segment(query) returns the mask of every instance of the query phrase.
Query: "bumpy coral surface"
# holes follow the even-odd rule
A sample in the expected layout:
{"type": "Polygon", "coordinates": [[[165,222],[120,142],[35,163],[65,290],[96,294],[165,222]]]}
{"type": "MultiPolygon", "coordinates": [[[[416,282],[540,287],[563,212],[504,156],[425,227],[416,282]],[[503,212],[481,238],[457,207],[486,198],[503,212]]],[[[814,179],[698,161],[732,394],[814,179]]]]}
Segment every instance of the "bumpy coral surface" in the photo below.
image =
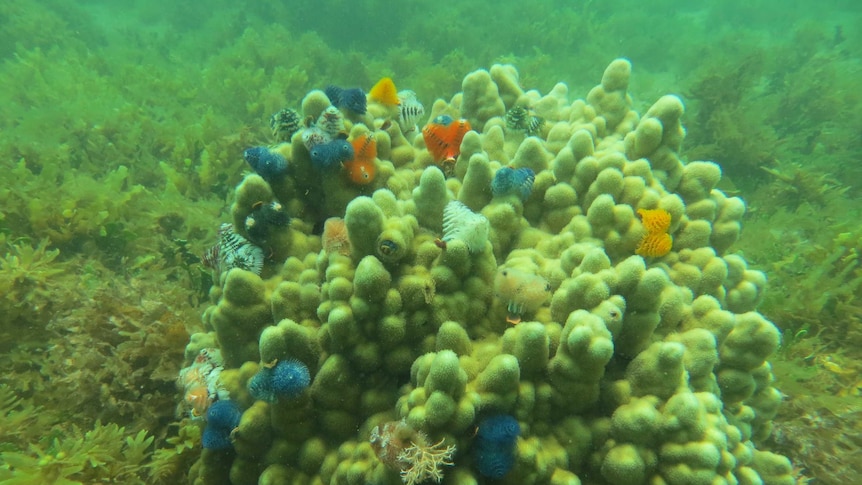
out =
{"type": "MultiPolygon", "coordinates": [[[[251,174],[238,188],[232,216],[242,221],[257,206],[278,200],[292,220],[268,240],[270,250],[260,275],[235,267],[221,274],[203,318],[210,334],[194,336],[185,355],[196,356],[200,346],[217,342],[226,360],[220,383],[244,412],[231,437],[234,453],[205,450],[193,472],[196,483],[255,484],[394,484],[428,479],[453,484],[482,483],[476,425],[491,416],[511,415],[520,427],[501,484],[794,484],[788,459],[756,448],[768,434],[780,400],[767,359],[780,343],[777,328],[756,311],[766,278],[731,252],[746,205],[716,189],[721,168],[712,162],[684,162],[679,155],[684,107],[678,96],[663,96],[643,116],[634,111],[628,92],[631,63],[618,58],[584,99],[572,98],[562,83],[546,94],[521,88],[514,66],[495,66],[466,75],[460,92],[447,101],[438,98],[420,124],[441,117],[469,120],[470,125],[444,174],[436,153],[419,131],[401,132],[398,111],[370,102],[367,113],[345,112],[344,129],[351,141],[372,136],[377,142],[376,177],[359,186],[338,166],[322,176],[299,133],[278,148],[292,168],[279,184],[251,174]],[[295,399],[255,400],[247,385],[262,366],[292,359],[308,367],[312,385],[295,399]],[[408,441],[397,436],[398,452],[381,453],[381,430],[394,421],[447,453],[421,476],[407,476],[408,441]],[[528,168],[534,175],[531,190],[514,194],[491,194],[496,172],[528,168]],[[638,249],[645,234],[664,233],[674,244],[643,257],[638,249]],[[541,122],[529,130],[512,128],[511,109],[526,106],[541,122]]],[[[333,99],[313,90],[302,102],[303,119],[318,119],[333,99]]]]}

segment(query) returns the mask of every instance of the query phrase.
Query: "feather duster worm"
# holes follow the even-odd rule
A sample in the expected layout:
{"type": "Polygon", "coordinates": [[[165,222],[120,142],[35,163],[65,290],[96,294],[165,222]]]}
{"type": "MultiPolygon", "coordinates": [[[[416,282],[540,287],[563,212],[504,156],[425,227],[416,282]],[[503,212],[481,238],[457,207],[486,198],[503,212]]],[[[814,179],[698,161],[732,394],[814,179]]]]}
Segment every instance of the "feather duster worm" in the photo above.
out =
{"type": "Polygon", "coordinates": [[[372,182],[376,175],[376,171],[375,160],[377,156],[377,145],[376,138],[369,134],[363,134],[351,141],[354,154],[352,159],[343,163],[348,179],[355,184],[360,185],[366,185],[372,182]]]}
{"type": "Polygon", "coordinates": [[[327,254],[337,253],[346,256],[351,255],[351,247],[345,222],[342,218],[333,217],[325,220],[323,231],[321,238],[322,242],[322,247],[327,254]]]}
{"type": "Polygon", "coordinates": [[[332,104],[341,109],[345,109],[360,115],[364,115],[367,111],[367,102],[365,93],[359,88],[351,88],[345,89],[332,85],[328,85],[324,91],[332,104]]]}
{"type": "Polygon", "coordinates": [[[354,155],[353,147],[350,143],[342,139],[337,139],[326,143],[315,145],[310,151],[310,157],[315,168],[320,171],[324,171],[340,167],[342,163],[352,159],[354,155]]]}
{"type": "Polygon", "coordinates": [[[641,217],[642,223],[648,233],[664,232],[668,232],[671,222],[671,215],[667,210],[661,209],[638,209],[636,213],[641,217]]]}
{"type": "Polygon", "coordinates": [[[508,474],[515,464],[515,456],[517,439],[520,433],[520,425],[514,417],[507,415],[495,415],[482,420],[479,425],[473,447],[475,463],[480,474],[491,479],[501,479],[508,474]]]}
{"type": "Polygon", "coordinates": [[[281,154],[272,151],[268,148],[263,146],[259,146],[246,149],[243,153],[243,157],[245,160],[254,171],[268,182],[281,179],[286,175],[288,168],[287,160],[281,154]]]}
{"type": "Polygon", "coordinates": [[[270,119],[270,125],[273,137],[279,142],[289,142],[294,134],[299,131],[302,126],[301,118],[297,111],[289,108],[285,108],[272,115],[270,119]]]}
{"type": "Polygon", "coordinates": [[[252,211],[246,218],[244,222],[245,228],[250,240],[255,244],[261,246],[266,246],[268,240],[272,230],[281,227],[287,227],[290,223],[290,218],[280,203],[275,200],[267,204],[260,202],[254,205],[252,211]]]}
{"type": "Polygon", "coordinates": [[[327,143],[333,139],[328,133],[318,126],[314,125],[304,129],[301,135],[301,139],[306,149],[310,152],[315,147],[327,143]]]}
{"type": "Polygon", "coordinates": [[[418,121],[424,116],[425,112],[424,107],[418,99],[416,93],[410,90],[403,90],[398,93],[398,97],[400,101],[398,119],[398,123],[401,130],[404,134],[410,133],[416,130],[418,121]]]}
{"type": "Polygon", "coordinates": [[[496,197],[512,194],[517,195],[522,201],[526,200],[530,196],[535,179],[535,175],[532,169],[526,167],[515,169],[508,167],[502,167],[496,173],[491,185],[492,195],[496,197]]]}
{"type": "Polygon", "coordinates": [[[531,108],[520,106],[515,106],[506,112],[505,118],[507,130],[522,131],[528,136],[538,135],[540,130],[544,124],[544,119],[532,113],[531,108]]]}
{"type": "Polygon", "coordinates": [[[235,232],[232,224],[225,223],[220,226],[218,242],[201,257],[204,265],[213,269],[220,273],[228,271],[233,268],[240,268],[260,275],[264,262],[264,254],[261,248],[235,232]]]}
{"type": "Polygon", "coordinates": [[[386,106],[397,106],[400,102],[395,85],[392,79],[388,77],[384,77],[373,86],[369,93],[369,97],[371,100],[386,106]]]}
{"type": "Polygon", "coordinates": [[[668,233],[671,222],[671,216],[669,212],[663,209],[637,209],[646,232],[642,238],[635,252],[639,255],[647,257],[660,257],[669,253],[672,248],[672,237],[668,233]]]}
{"type": "Polygon", "coordinates": [[[669,253],[672,248],[672,238],[668,233],[647,233],[641,240],[636,250],[636,254],[647,257],[660,257],[669,253]]]}
{"type": "Polygon", "coordinates": [[[233,447],[232,436],[234,429],[238,427],[241,418],[242,412],[238,405],[232,400],[227,399],[215,402],[208,411],[206,416],[207,424],[202,435],[201,440],[203,448],[214,450],[225,450],[233,447]]]}
{"type": "Polygon", "coordinates": [[[506,320],[510,323],[515,324],[520,323],[523,315],[533,312],[543,305],[550,295],[550,284],[540,276],[515,269],[505,268],[499,271],[495,278],[495,291],[498,297],[506,301],[508,314],[506,320]]]}
{"type": "Polygon", "coordinates": [[[443,222],[443,233],[442,242],[448,242],[454,240],[461,240],[466,244],[470,253],[480,253],[484,248],[489,236],[489,220],[481,214],[472,212],[467,206],[458,201],[451,201],[444,207],[443,222]]]}
{"type": "Polygon", "coordinates": [[[296,359],[279,360],[274,366],[263,365],[249,381],[247,386],[250,393],[255,399],[271,403],[277,402],[280,397],[291,399],[301,395],[310,384],[310,372],[304,363],[296,359]]]}
{"type": "Polygon", "coordinates": [[[220,381],[220,375],[223,369],[223,361],[220,350],[216,348],[203,348],[199,353],[191,365],[180,370],[177,380],[177,386],[185,395],[180,409],[188,412],[193,419],[202,419],[206,414],[208,409],[212,403],[220,399],[227,399],[228,395],[220,381]]]}
{"type": "Polygon", "coordinates": [[[342,136],[346,138],[346,134],[344,120],[344,115],[334,106],[328,106],[321,114],[316,125],[328,135],[332,140],[342,136]]]}
{"type": "Polygon", "coordinates": [[[434,161],[449,175],[455,160],[460,153],[460,146],[464,136],[472,128],[467,120],[455,120],[447,115],[440,115],[423,128],[423,136],[426,146],[434,161]]]}

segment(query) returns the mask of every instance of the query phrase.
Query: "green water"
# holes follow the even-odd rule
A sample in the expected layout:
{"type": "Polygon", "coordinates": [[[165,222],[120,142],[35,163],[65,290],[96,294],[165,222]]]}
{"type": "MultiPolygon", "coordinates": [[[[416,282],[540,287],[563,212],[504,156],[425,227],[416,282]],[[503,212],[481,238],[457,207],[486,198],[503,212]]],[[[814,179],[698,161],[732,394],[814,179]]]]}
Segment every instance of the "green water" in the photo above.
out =
{"type": "MultiPolygon", "coordinates": [[[[410,383],[409,372],[362,374],[382,395],[366,396],[360,422],[342,436],[322,436],[320,415],[297,421],[298,442],[287,440],[244,462],[226,453],[221,469],[215,454],[200,449],[202,421],[190,419],[175,379],[195,355],[184,350],[192,335],[212,330],[201,318],[220,298],[219,280],[197,258],[216,241],[219,224],[233,221],[235,189],[249,172],[242,150],[273,143],[268,118],[283,107],[299,108],[307,92],[332,84],[369,90],[382,77],[392,77],[399,89],[413,89],[429,115],[436,100],[451,101],[467,74],[500,63],[517,67],[520,87],[545,95],[561,82],[568,87],[568,102],[586,97],[612,59],[627,58],[634,68],[627,90],[632,109],[643,117],[660,96],[673,93],[685,103],[682,161],[709,160],[721,165],[722,179],[716,188],[747,202],[741,236],[726,254],[738,254],[770,280],[758,308],[782,333],[782,345],[769,360],[784,401],[769,432],[758,422],[754,446],[789,457],[797,477],[819,484],[855,483],[862,474],[858,440],[862,365],[862,245],[862,89],[862,9],[855,1],[809,2],[680,1],[414,2],[78,2],[11,0],[0,4],[0,321],[0,447],[0,483],[232,483],[254,483],[267,464],[283,464],[286,478],[265,483],[318,483],[333,460],[371,466],[338,446],[367,441],[374,412],[395,419],[399,388],[410,383]]],[[[283,203],[311,257],[278,277],[300,280],[301,269],[314,270],[323,218],[307,214],[339,216],[330,197],[321,211],[299,196],[283,203]]],[[[608,450],[585,444],[581,462],[558,466],[588,484],[614,483],[595,463],[608,450]]],[[[470,433],[452,433],[461,453],[443,483],[470,483],[470,433]]],[[[521,461],[535,436],[550,433],[536,416],[522,416],[521,461]]],[[[469,333],[477,345],[508,328],[478,326],[469,333]]],[[[403,201],[422,171],[388,186],[403,201]]],[[[601,428],[610,411],[594,408],[579,414],[590,425],[601,428]]],[[[530,468],[521,462],[502,483],[535,483],[518,472],[530,468]]],[[[434,351],[432,332],[414,342],[413,350],[434,351]]],[[[623,376],[624,358],[608,364],[609,375],[623,376]]],[[[379,483],[401,483],[395,470],[379,483]]],[[[315,329],[316,312],[301,324],[315,329]]],[[[394,280],[413,273],[392,269],[394,280]]]]}

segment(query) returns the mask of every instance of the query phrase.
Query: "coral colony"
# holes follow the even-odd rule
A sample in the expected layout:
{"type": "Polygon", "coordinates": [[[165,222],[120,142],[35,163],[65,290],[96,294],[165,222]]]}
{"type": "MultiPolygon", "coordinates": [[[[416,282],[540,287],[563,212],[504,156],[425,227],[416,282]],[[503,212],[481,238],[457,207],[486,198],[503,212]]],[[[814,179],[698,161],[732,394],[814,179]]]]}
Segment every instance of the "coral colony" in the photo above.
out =
{"type": "Polygon", "coordinates": [[[203,451],[189,478],[197,483],[342,484],[500,483],[573,485],[746,484],[793,485],[793,470],[787,458],[755,448],[756,441],[767,436],[780,399],[767,359],[779,344],[779,330],[755,310],[764,292],[765,276],[728,251],[739,235],[745,203],[716,189],[722,173],[717,163],[681,160],[683,103],[675,96],[661,97],[644,115],[634,111],[628,92],[631,63],[618,58],[584,99],[573,98],[562,83],[547,93],[522,88],[516,68],[502,64],[468,74],[452,100],[437,99],[427,114],[418,97],[437,95],[396,89],[393,79],[383,78],[369,90],[331,86],[310,91],[296,108],[283,108],[271,118],[272,145],[248,148],[243,156],[254,170],[237,186],[229,217],[203,261],[216,272],[202,331],[192,336],[185,353],[189,359],[177,382],[184,395],[181,410],[204,424],[203,451]]]}

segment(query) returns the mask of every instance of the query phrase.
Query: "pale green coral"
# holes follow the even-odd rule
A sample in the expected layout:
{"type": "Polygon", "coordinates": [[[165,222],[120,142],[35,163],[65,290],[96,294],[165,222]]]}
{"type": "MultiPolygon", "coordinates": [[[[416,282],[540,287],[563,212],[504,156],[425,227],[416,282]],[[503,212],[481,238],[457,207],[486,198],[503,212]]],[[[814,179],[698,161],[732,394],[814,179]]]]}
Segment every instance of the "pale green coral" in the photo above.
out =
{"type": "MultiPolygon", "coordinates": [[[[468,117],[475,128],[465,136],[452,174],[435,167],[417,138],[414,158],[397,162],[385,188],[359,198],[340,191],[351,254],[287,254],[283,265],[265,280],[237,269],[224,276],[205,319],[230,358],[224,385],[247,408],[239,427],[230,475],[236,483],[258,479],[263,483],[397,483],[398,477],[365,441],[375,426],[401,418],[415,431],[430,434],[429,443],[457,443],[459,450],[446,481],[477,484],[481,478],[470,467],[470,432],[483,416],[508,413],[519,420],[522,432],[509,480],[513,483],[579,483],[579,475],[603,484],[728,483],[765,477],[783,484],[785,465],[767,457],[752,459],[753,440],[767,436],[780,399],[767,358],[778,346],[778,330],[755,311],[766,280],[739,256],[726,254],[738,236],[744,204],[716,189],[722,172],[711,162],[683,163],[680,158],[682,102],[675,95],[659,99],[639,123],[627,91],[632,65],[617,59],[587,99],[570,101],[565,84],[544,95],[517,87],[517,72],[503,65],[471,74],[450,104],[438,99],[430,113],[468,117]],[[301,359],[314,376],[310,392],[292,403],[256,403],[244,388],[258,367],[287,358],[301,359]],[[675,246],[666,257],[646,259],[633,254],[645,231],[637,210],[666,209],[675,246]],[[536,171],[532,197],[527,202],[490,194],[494,171],[506,162],[536,171]],[[508,105],[528,102],[551,124],[530,138],[505,129],[501,117],[508,105]],[[475,227],[461,222],[468,216],[484,224],[475,227]],[[250,460],[254,448],[264,461],[250,460]]],[[[267,196],[264,181],[251,175],[237,194],[239,207],[267,196]]],[[[319,247],[310,227],[298,223],[291,237],[308,248],[319,247]]],[[[323,99],[315,92],[304,101],[309,112],[319,109],[323,99]]],[[[391,147],[382,142],[377,156],[394,159],[396,132],[391,147]]],[[[201,467],[217,469],[205,453],[201,467]]],[[[196,347],[212,340],[198,336],[196,347]]],[[[304,148],[291,147],[302,160],[304,148]]]]}
{"type": "Polygon", "coordinates": [[[630,130],[629,126],[618,127],[629,115],[632,102],[627,90],[631,73],[631,63],[625,59],[616,59],[606,68],[600,84],[592,89],[587,97],[587,102],[594,106],[598,115],[602,117],[603,122],[596,125],[603,137],[605,130],[612,131],[619,129],[624,133],[630,130]]]}
{"type": "Polygon", "coordinates": [[[312,370],[316,367],[320,349],[314,329],[302,326],[289,319],[284,319],[274,326],[269,326],[261,332],[259,341],[260,361],[265,364],[289,359],[296,359],[303,362],[312,370]]]}
{"type": "Polygon", "coordinates": [[[582,310],[570,313],[560,337],[559,347],[548,365],[549,379],[555,391],[552,398],[558,412],[565,410],[585,410],[595,404],[599,396],[599,386],[605,367],[613,355],[614,347],[610,334],[601,319],[582,310]]]}
{"type": "Polygon", "coordinates": [[[430,353],[416,360],[411,371],[411,380],[414,384],[414,388],[408,395],[401,398],[398,405],[399,413],[406,418],[408,425],[414,429],[427,429],[431,430],[450,429],[457,432],[463,432],[475,418],[475,410],[466,393],[467,374],[461,367],[458,356],[452,351],[445,350],[435,353],[430,353]]]}
{"type": "Polygon", "coordinates": [[[258,333],[265,327],[273,323],[264,283],[255,273],[235,268],[224,274],[224,297],[220,299],[218,305],[207,310],[204,315],[204,320],[216,333],[227,367],[235,367],[249,360],[257,360],[258,353],[257,344],[258,333]]]}
{"type": "Polygon", "coordinates": [[[523,377],[533,380],[545,372],[550,356],[549,336],[544,325],[539,322],[524,322],[506,331],[503,338],[503,350],[517,358],[520,372],[523,377]]]}
{"type": "Polygon", "coordinates": [[[490,185],[493,179],[493,177],[488,157],[483,152],[470,157],[463,180],[462,186],[458,193],[458,199],[473,211],[480,211],[491,199],[490,185]]]}
{"type": "Polygon", "coordinates": [[[501,116],[505,113],[506,107],[500,96],[498,87],[487,70],[477,70],[465,76],[462,86],[463,94],[463,113],[475,127],[481,129],[485,122],[495,116],[501,116]]]}
{"type": "Polygon", "coordinates": [[[435,232],[441,232],[443,224],[443,211],[449,200],[445,183],[445,177],[441,171],[433,167],[428,167],[422,173],[418,185],[413,191],[413,201],[415,205],[416,217],[420,225],[435,232]]]}
{"type": "Polygon", "coordinates": [[[358,260],[365,256],[375,254],[377,240],[383,231],[384,219],[382,210],[368,197],[358,197],[348,204],[344,218],[351,245],[351,251],[354,258],[358,260]]]}

